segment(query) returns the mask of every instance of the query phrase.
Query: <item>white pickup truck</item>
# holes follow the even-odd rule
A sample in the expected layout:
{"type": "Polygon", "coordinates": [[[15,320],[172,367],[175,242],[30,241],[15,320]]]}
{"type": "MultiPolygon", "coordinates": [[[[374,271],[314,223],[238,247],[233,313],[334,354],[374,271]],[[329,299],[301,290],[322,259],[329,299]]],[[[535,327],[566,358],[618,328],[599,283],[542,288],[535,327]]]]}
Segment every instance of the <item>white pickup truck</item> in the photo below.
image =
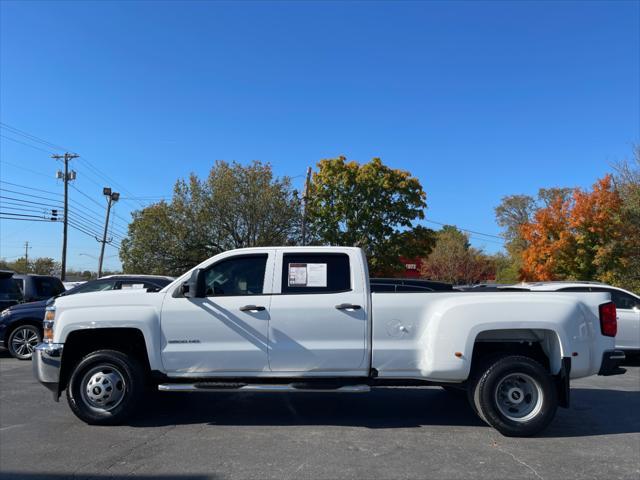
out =
{"type": "Polygon", "coordinates": [[[145,399],[146,390],[193,392],[227,391],[266,392],[365,392],[375,387],[430,385],[441,386],[452,393],[466,391],[472,407],[483,420],[507,436],[533,435],[551,422],[558,406],[569,406],[569,378],[624,373],[618,366],[625,354],[614,349],[617,322],[615,306],[607,293],[484,292],[372,293],[365,255],[360,249],[345,247],[275,247],[233,250],[219,254],[191,270],[160,291],[109,292],[61,297],[46,310],[44,342],[37,347],[33,365],[36,378],[53,391],[55,401],[66,388],[69,406],[78,417],[89,424],[121,424],[145,399]]]}

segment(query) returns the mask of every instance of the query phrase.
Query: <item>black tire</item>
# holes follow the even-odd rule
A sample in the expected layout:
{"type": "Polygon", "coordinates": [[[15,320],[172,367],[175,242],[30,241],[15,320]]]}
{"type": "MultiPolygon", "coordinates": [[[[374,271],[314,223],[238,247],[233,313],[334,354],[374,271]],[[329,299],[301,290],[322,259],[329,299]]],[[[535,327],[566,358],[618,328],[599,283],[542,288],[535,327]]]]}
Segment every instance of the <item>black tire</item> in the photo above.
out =
{"type": "Polygon", "coordinates": [[[517,355],[509,355],[493,359],[481,368],[470,378],[469,399],[472,406],[481,419],[506,436],[521,437],[534,435],[544,429],[554,417],[558,406],[557,392],[552,377],[542,365],[529,357],[517,355]]]}
{"type": "Polygon", "coordinates": [[[34,325],[25,324],[17,326],[10,334],[7,341],[7,346],[10,354],[15,358],[22,360],[31,360],[35,346],[42,341],[42,335],[39,328],[34,325]]]}
{"type": "Polygon", "coordinates": [[[121,352],[110,350],[100,350],[85,356],[74,369],[67,387],[67,401],[74,414],[86,423],[94,425],[113,425],[120,424],[132,414],[143,398],[145,387],[145,376],[143,368],[136,359],[121,352]]]}

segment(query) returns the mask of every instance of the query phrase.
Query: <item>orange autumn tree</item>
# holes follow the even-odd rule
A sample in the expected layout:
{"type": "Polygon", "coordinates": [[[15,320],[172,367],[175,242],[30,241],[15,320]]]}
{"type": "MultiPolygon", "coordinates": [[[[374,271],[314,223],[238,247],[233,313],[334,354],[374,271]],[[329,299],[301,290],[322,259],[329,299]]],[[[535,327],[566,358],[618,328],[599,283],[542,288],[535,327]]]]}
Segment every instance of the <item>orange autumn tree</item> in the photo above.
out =
{"type": "Polygon", "coordinates": [[[565,199],[558,195],[556,198],[549,202],[548,207],[540,208],[534,213],[532,221],[521,225],[520,229],[522,237],[527,246],[522,252],[522,265],[520,274],[523,280],[553,280],[558,278],[572,249],[572,242],[569,225],[569,219],[571,208],[571,199],[565,199]]]}
{"type": "Polygon", "coordinates": [[[620,195],[614,187],[611,176],[607,175],[595,183],[591,191],[574,189],[571,195],[565,198],[560,195],[550,201],[547,206],[537,210],[531,221],[521,226],[521,234],[527,245],[522,254],[523,265],[520,273],[523,280],[597,280],[608,281],[610,273],[618,267],[619,257],[611,246],[616,244],[622,234],[620,215],[622,203],[620,195]]]}

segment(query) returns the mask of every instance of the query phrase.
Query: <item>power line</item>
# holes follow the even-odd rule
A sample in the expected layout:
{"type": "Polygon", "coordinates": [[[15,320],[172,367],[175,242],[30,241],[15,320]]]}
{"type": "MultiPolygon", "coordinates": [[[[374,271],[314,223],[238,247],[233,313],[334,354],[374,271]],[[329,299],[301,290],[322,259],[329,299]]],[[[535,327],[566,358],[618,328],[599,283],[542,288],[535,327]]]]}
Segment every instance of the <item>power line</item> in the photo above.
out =
{"type": "Polygon", "coordinates": [[[75,217],[75,221],[79,222],[83,222],[87,225],[90,225],[95,228],[101,228],[102,226],[94,220],[82,216],[77,214],[72,211],[70,211],[70,219],[75,217]]]}
{"type": "Polygon", "coordinates": [[[469,238],[471,238],[479,241],[486,242],[498,245],[504,245],[504,243],[493,240],[487,239],[488,238],[478,237],[473,235],[469,235],[469,238]]]}
{"type": "Polygon", "coordinates": [[[43,174],[43,173],[15,164],[1,160],[0,159],[0,164],[4,164],[24,171],[50,179],[52,177],[51,176],[43,174]]]}
{"type": "MultiPolygon", "coordinates": [[[[83,216],[72,210],[70,213],[70,218],[77,217],[75,221],[83,221],[97,228],[102,228],[103,226],[98,223],[95,218],[87,217],[83,216]]],[[[115,236],[123,238],[126,236],[116,229],[113,233],[115,236]]]]}
{"type": "MultiPolygon", "coordinates": [[[[93,216],[85,214],[87,212],[81,210],[82,214],[78,214],[78,210],[76,207],[71,213],[79,216],[87,220],[101,224],[102,229],[102,220],[93,216]]],[[[117,226],[114,222],[115,218],[114,221],[110,222],[110,225],[115,229],[116,233],[123,237],[127,235],[127,233],[125,233],[126,229],[118,224],[117,226]]]]}
{"type": "Polygon", "coordinates": [[[95,241],[96,233],[86,229],[80,225],[72,221],[69,221],[68,225],[72,228],[83,233],[88,236],[94,239],[95,241]]]}
{"type": "Polygon", "coordinates": [[[8,210],[17,211],[23,211],[39,213],[46,214],[46,210],[44,209],[40,209],[24,208],[16,206],[10,205],[5,205],[8,203],[13,203],[11,202],[2,202],[1,204],[0,202],[0,207],[10,209],[8,210]]]}
{"type": "MultiPolygon", "coordinates": [[[[90,196],[73,185],[71,185],[71,187],[83,196],[96,205],[102,209],[106,208],[101,203],[91,197],[90,196]]],[[[100,215],[102,215],[102,213],[98,213],[94,211],[90,210],[93,214],[100,215]]]]}
{"type": "MultiPolygon", "coordinates": [[[[75,204],[75,207],[77,210],[78,206],[86,213],[88,213],[99,216],[100,218],[103,214],[103,212],[98,212],[94,210],[91,209],[84,204],[75,204]]],[[[78,189],[74,186],[73,188],[79,193],[91,201],[98,206],[101,210],[105,207],[102,205],[94,199],[93,200],[90,196],[83,192],[78,189]]]]}
{"type": "MultiPolygon", "coordinates": [[[[94,239],[96,239],[97,234],[94,231],[93,233],[84,229],[84,228],[78,226],[71,222],[69,222],[69,226],[78,231],[94,239]]],[[[117,245],[113,243],[107,243],[112,246],[118,250],[121,248],[119,244],[117,245]]]]}
{"type": "Polygon", "coordinates": [[[51,223],[51,221],[50,220],[27,218],[22,218],[1,216],[2,215],[0,212],[0,219],[9,220],[18,220],[27,221],[44,222],[51,223]]]}
{"type": "Polygon", "coordinates": [[[54,195],[62,196],[64,195],[58,192],[54,192],[50,191],[22,185],[0,180],[0,183],[2,183],[26,189],[40,192],[45,193],[53,194],[54,195]]]}
{"type": "Polygon", "coordinates": [[[76,191],[95,204],[100,207],[103,208],[103,205],[101,204],[96,200],[91,197],[87,194],[80,190],[76,187],[73,185],[70,186],[76,191]]]}
{"type": "Polygon", "coordinates": [[[92,230],[91,226],[87,226],[87,225],[70,218],[68,219],[69,225],[73,225],[77,227],[78,229],[82,229],[85,232],[90,234],[94,236],[97,235],[97,232],[92,230]]]}
{"type": "Polygon", "coordinates": [[[0,133],[0,137],[10,140],[19,144],[21,144],[43,152],[48,154],[55,153],[51,150],[46,150],[42,148],[26,143],[8,136],[1,134],[0,133]]]}
{"type": "MultiPolygon", "coordinates": [[[[14,201],[0,200],[0,205],[5,205],[5,204],[18,206],[22,207],[29,206],[38,205],[42,205],[38,203],[34,204],[27,200],[14,201]]],[[[58,207],[52,206],[49,207],[53,208],[57,208],[58,207]]],[[[8,197],[4,197],[0,196],[0,198],[6,198],[8,197]]]]}
{"type": "MultiPolygon", "coordinates": [[[[37,142],[48,147],[57,150],[68,151],[73,151],[73,149],[67,148],[56,144],[6,123],[0,121],[0,125],[6,130],[16,135],[21,136],[26,139],[37,142]]],[[[111,183],[127,194],[131,198],[135,197],[132,193],[105,173],[99,169],[91,162],[84,156],[79,159],[93,172],[96,177],[104,179],[111,183]]],[[[32,145],[10,137],[7,137],[3,135],[3,137],[33,148],[49,153],[53,153],[53,152],[45,150],[37,146],[32,145]]],[[[100,187],[103,187],[88,177],[87,178],[100,187]]],[[[144,208],[144,205],[138,201],[139,207],[144,208]]]]}
{"type": "MultiPolygon", "coordinates": [[[[94,223],[88,223],[72,216],[70,216],[69,219],[70,224],[73,223],[76,227],[81,228],[87,232],[92,234],[96,240],[97,240],[100,235],[100,231],[103,227],[102,225],[98,225],[94,223]]],[[[116,234],[115,238],[119,243],[124,237],[116,234]]]]}
{"type": "Polygon", "coordinates": [[[14,216],[17,217],[37,218],[45,219],[44,218],[44,216],[40,215],[20,214],[13,213],[7,212],[0,212],[0,215],[14,216]]]}
{"type": "Polygon", "coordinates": [[[54,199],[38,195],[30,194],[14,190],[8,189],[1,187],[0,186],[0,191],[3,191],[12,193],[29,197],[47,200],[55,202],[60,202],[62,201],[58,199],[54,199]]]}
{"type": "Polygon", "coordinates": [[[95,240],[98,240],[98,238],[100,234],[96,231],[94,231],[91,227],[76,221],[76,220],[69,219],[69,226],[73,226],[77,229],[90,236],[95,240]]]}
{"type": "MultiPolygon", "coordinates": [[[[134,197],[134,195],[120,184],[107,175],[96,167],[84,156],[81,160],[91,169],[94,171],[100,176],[117,187],[131,197],[134,197]]],[[[140,207],[144,208],[144,205],[140,202],[138,202],[140,207]]]]}
{"type": "MultiPolygon", "coordinates": [[[[74,209],[69,213],[82,218],[82,220],[87,222],[92,223],[100,228],[103,226],[96,222],[101,222],[94,217],[93,217],[80,213],[74,209]]],[[[17,187],[57,195],[63,195],[57,192],[53,192],[46,190],[39,189],[0,180],[0,183],[3,183],[17,187]]],[[[117,236],[124,237],[127,235],[122,231],[120,226],[114,226],[114,221],[111,224],[117,236]]],[[[4,201],[3,204],[7,204],[20,206],[24,206],[24,204],[10,201],[4,201]]],[[[42,209],[39,210],[29,209],[23,211],[42,211],[42,209]]],[[[27,199],[21,201],[30,203],[27,199]]],[[[7,190],[13,193],[16,192],[12,190],[7,190]]],[[[51,205],[53,209],[57,206],[51,205]]],[[[19,194],[23,194],[23,192],[19,192],[19,194]]],[[[90,212],[96,214],[96,212],[90,212]]]]}
{"type": "Polygon", "coordinates": [[[461,227],[451,223],[447,223],[439,222],[434,220],[424,219],[424,221],[430,223],[442,226],[453,226],[464,232],[479,235],[495,238],[504,241],[503,237],[498,236],[496,235],[488,234],[467,229],[461,227]]]}
{"type": "MultiPolygon", "coordinates": [[[[97,212],[94,210],[90,209],[83,204],[75,204],[74,202],[71,214],[81,212],[81,216],[92,219],[92,220],[101,223],[103,221],[99,218],[103,216],[103,212],[97,212]]],[[[117,224],[118,232],[122,233],[128,229],[128,226],[126,225],[117,224]]]]}
{"type": "Polygon", "coordinates": [[[53,208],[61,208],[61,204],[55,205],[47,204],[30,200],[12,197],[8,196],[0,195],[0,198],[8,199],[10,200],[23,201],[21,202],[32,204],[45,206],[53,208]]]}
{"type": "Polygon", "coordinates": [[[1,121],[0,124],[1,128],[7,129],[13,133],[29,139],[51,147],[57,150],[63,150],[67,151],[71,149],[60,146],[52,143],[46,140],[12,126],[1,121]]]}

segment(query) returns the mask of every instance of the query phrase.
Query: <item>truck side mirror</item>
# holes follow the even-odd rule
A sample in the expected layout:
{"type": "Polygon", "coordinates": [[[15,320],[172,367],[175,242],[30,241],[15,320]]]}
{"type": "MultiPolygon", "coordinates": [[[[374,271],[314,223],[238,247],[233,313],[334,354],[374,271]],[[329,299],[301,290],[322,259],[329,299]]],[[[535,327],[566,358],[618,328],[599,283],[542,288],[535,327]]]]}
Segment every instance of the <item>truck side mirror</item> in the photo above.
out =
{"type": "Polygon", "coordinates": [[[205,271],[201,269],[195,269],[192,273],[189,280],[182,286],[182,290],[185,297],[190,298],[202,298],[206,296],[205,281],[205,271]]]}

